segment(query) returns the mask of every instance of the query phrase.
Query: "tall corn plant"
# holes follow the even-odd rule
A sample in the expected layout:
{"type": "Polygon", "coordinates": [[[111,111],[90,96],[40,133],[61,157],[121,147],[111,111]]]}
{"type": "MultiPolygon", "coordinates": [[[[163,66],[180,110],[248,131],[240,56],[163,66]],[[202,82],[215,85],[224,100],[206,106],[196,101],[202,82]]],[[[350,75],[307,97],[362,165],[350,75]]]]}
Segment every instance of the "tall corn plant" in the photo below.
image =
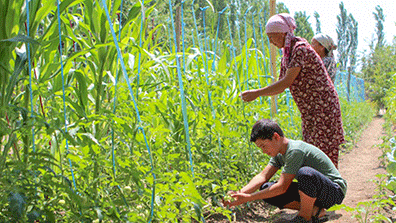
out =
{"type": "MultiPolygon", "coordinates": [[[[34,106],[34,114],[30,114],[30,100],[29,89],[33,91],[33,103],[38,101],[38,83],[33,73],[33,83],[31,87],[28,81],[29,77],[26,43],[29,43],[31,63],[35,65],[41,53],[37,51],[42,47],[42,40],[36,36],[37,32],[43,33],[44,38],[47,33],[45,21],[55,6],[47,1],[29,1],[29,7],[25,6],[25,1],[4,1],[0,2],[1,12],[0,54],[1,52],[0,67],[1,80],[0,89],[0,117],[1,122],[0,145],[2,153],[1,160],[1,185],[3,189],[1,195],[2,212],[1,218],[7,221],[22,221],[35,219],[39,220],[44,218],[48,220],[54,219],[54,214],[50,210],[56,202],[48,202],[48,198],[54,190],[61,188],[67,194],[69,190],[64,190],[64,178],[52,172],[50,167],[57,166],[51,155],[45,150],[47,137],[41,137],[36,141],[37,147],[34,153],[32,149],[32,126],[37,134],[46,125],[45,121],[38,111],[37,105],[34,106]],[[11,146],[16,158],[11,158],[9,150],[11,146]],[[26,23],[28,13],[27,8],[30,8],[29,13],[29,28],[26,23]],[[26,35],[28,29],[30,30],[30,36],[26,35]],[[23,160],[19,155],[22,151],[23,160]],[[19,149],[23,146],[23,151],[19,149]]],[[[74,1],[65,1],[62,5],[64,10],[69,3],[69,5],[74,1]]]]}
{"type": "Polygon", "coordinates": [[[2,1],[0,5],[2,9],[1,14],[1,18],[10,18],[8,19],[3,19],[0,23],[0,55],[2,55],[0,62],[0,72],[1,76],[0,87],[0,107],[1,127],[0,138],[3,151],[6,153],[13,143],[14,138],[12,128],[16,128],[13,122],[18,117],[18,113],[17,109],[13,110],[11,104],[17,104],[13,99],[15,93],[14,91],[20,82],[24,77],[20,77],[21,72],[24,70],[27,59],[26,52],[24,49],[18,51],[14,51],[19,42],[28,39],[28,37],[18,34],[20,30],[18,29],[24,24],[19,21],[19,18],[21,13],[20,8],[24,5],[22,1],[18,3],[13,1],[2,1]],[[8,136],[9,142],[6,147],[3,147],[3,140],[6,135],[8,136]]]}
{"type": "MultiPolygon", "coordinates": [[[[68,107],[67,111],[69,128],[70,152],[67,157],[71,159],[78,180],[77,187],[81,191],[81,196],[84,200],[75,211],[71,210],[74,216],[78,216],[78,210],[80,209],[81,215],[90,218],[94,215],[100,219],[104,216],[109,215],[119,219],[122,213],[138,213],[127,209],[117,212],[119,205],[126,205],[138,197],[136,193],[126,197],[118,185],[130,185],[137,188],[141,188],[142,170],[131,172],[135,165],[142,166],[141,159],[137,159],[128,154],[131,150],[124,149],[132,146],[136,139],[137,123],[132,106],[121,111],[119,117],[112,115],[114,88],[114,83],[119,77],[117,73],[119,69],[116,52],[110,32],[110,27],[103,9],[99,2],[82,1],[74,12],[62,14],[62,30],[65,34],[62,39],[66,50],[64,72],[67,76],[66,90],[68,107]],[[110,131],[113,127],[118,137],[116,141],[120,155],[131,158],[120,160],[122,164],[119,168],[128,176],[117,182],[112,174],[111,151],[110,131]],[[77,46],[78,50],[74,53],[73,41],[77,46]],[[92,214],[99,210],[102,214],[92,214]]],[[[138,15],[141,7],[138,3],[131,10],[121,32],[121,40],[122,52],[129,51],[123,59],[131,65],[128,70],[132,78],[136,71],[134,64],[138,64],[135,56],[141,50],[135,45],[140,33],[136,31],[140,24],[138,15]]],[[[53,87],[51,93],[55,95],[53,102],[59,107],[60,101],[56,98],[59,93],[59,74],[48,81],[53,87]]],[[[60,149],[57,154],[61,157],[64,152],[64,138],[55,138],[56,144],[60,149]]],[[[118,30],[119,23],[116,16],[117,10],[113,10],[111,17],[116,20],[114,29],[118,30]]],[[[118,9],[121,1],[112,1],[112,8],[118,9]]],[[[122,82],[117,88],[126,86],[122,82]]],[[[122,98],[125,100],[131,102],[130,98],[122,98]]],[[[151,9],[145,11],[148,15],[151,9]]],[[[71,206],[75,203],[70,200],[71,206]]],[[[52,121],[57,121],[55,116],[52,121]]],[[[107,1],[109,7],[111,1],[107,1]]]]}

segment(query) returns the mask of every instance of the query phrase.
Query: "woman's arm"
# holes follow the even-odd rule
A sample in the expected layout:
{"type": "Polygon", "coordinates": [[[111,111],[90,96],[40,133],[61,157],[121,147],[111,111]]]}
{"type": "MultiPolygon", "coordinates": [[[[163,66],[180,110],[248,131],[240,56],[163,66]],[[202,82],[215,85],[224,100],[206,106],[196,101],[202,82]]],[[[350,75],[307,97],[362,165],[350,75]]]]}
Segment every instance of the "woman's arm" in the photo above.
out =
{"type": "Polygon", "coordinates": [[[286,71],[286,75],[280,80],[279,80],[273,84],[263,88],[259,89],[249,90],[241,93],[240,97],[245,101],[248,102],[252,101],[261,96],[270,96],[279,94],[283,92],[286,88],[290,87],[293,82],[301,71],[301,67],[292,67],[294,68],[290,68],[286,71]]]}

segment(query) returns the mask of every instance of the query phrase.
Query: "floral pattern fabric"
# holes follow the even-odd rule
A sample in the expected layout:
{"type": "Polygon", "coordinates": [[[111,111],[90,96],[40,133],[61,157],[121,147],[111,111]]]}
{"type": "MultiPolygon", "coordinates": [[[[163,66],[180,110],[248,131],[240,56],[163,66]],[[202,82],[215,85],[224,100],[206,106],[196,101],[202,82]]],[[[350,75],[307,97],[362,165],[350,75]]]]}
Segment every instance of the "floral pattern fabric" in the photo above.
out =
{"type": "Polygon", "coordinates": [[[327,72],[331,79],[334,85],[336,74],[336,62],[334,58],[326,56],[326,57],[323,58],[323,62],[327,71],[327,72]]]}
{"type": "Polygon", "coordinates": [[[338,155],[339,145],[345,142],[340,105],[338,95],[332,82],[320,57],[304,38],[295,37],[292,42],[292,46],[290,60],[286,68],[283,60],[281,64],[280,79],[284,77],[288,68],[297,67],[302,67],[300,72],[289,88],[292,95],[300,111],[302,120],[302,132],[304,141],[314,145],[319,148],[327,154],[336,166],[338,162],[338,155]]]}

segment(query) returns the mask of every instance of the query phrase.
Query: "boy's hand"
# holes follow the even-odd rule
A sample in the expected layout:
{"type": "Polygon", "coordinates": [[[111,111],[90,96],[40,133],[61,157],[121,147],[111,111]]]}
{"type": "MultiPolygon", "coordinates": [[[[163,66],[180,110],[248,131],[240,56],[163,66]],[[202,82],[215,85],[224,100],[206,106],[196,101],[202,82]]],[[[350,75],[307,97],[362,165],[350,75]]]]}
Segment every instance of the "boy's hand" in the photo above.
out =
{"type": "Polygon", "coordinates": [[[236,206],[241,204],[246,203],[251,196],[251,194],[244,193],[235,191],[229,191],[225,197],[224,197],[223,201],[223,205],[226,207],[231,207],[236,206]],[[228,198],[230,197],[231,199],[228,198]],[[226,199],[227,198],[229,199],[226,199]]]}
{"type": "Polygon", "coordinates": [[[234,191],[230,191],[227,193],[228,194],[224,196],[222,200],[223,206],[226,207],[230,205],[235,199],[234,200],[231,196],[232,194],[236,194],[238,192],[234,191]]]}

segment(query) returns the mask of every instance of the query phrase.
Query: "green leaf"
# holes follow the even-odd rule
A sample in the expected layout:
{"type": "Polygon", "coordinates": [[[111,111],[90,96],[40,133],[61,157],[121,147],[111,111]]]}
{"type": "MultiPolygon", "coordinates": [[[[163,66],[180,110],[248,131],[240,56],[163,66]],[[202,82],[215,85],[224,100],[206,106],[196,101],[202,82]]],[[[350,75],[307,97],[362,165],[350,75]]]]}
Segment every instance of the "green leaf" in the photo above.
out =
{"type": "MultiPolygon", "coordinates": [[[[103,148],[103,147],[100,143],[94,136],[93,134],[89,133],[81,133],[81,135],[83,135],[90,139],[90,140],[100,147],[103,148]]],[[[98,152],[100,151],[95,151],[98,152]]]]}
{"type": "Polygon", "coordinates": [[[196,203],[192,202],[194,207],[195,212],[197,216],[197,220],[201,220],[202,218],[202,207],[196,203]]]}
{"type": "Polygon", "coordinates": [[[32,211],[27,214],[28,220],[30,222],[36,222],[34,221],[39,220],[40,216],[40,214],[36,211],[34,210],[32,211]]]}
{"type": "Polygon", "coordinates": [[[0,40],[0,42],[22,42],[38,45],[39,45],[41,44],[37,41],[28,36],[19,34],[18,35],[9,39],[6,39],[0,40]]]}
{"type": "Polygon", "coordinates": [[[388,181],[386,185],[386,188],[392,191],[392,192],[396,192],[396,181],[392,180],[390,181],[388,181]]]}
{"type": "Polygon", "coordinates": [[[395,176],[396,176],[396,162],[393,162],[389,163],[386,169],[387,169],[387,172],[395,176]]]}
{"type": "Polygon", "coordinates": [[[23,48],[19,50],[16,50],[17,58],[16,56],[14,71],[8,82],[6,86],[7,86],[6,90],[5,95],[4,105],[8,105],[14,93],[14,90],[19,80],[19,76],[22,71],[24,68],[27,61],[27,57],[26,50],[23,48]]]}
{"type": "Polygon", "coordinates": [[[140,1],[136,3],[129,11],[128,17],[127,18],[127,22],[129,22],[129,21],[134,19],[140,14],[141,10],[141,6],[140,1]]]}
{"type": "Polygon", "coordinates": [[[102,213],[102,210],[98,209],[100,208],[95,208],[96,213],[98,218],[99,218],[100,221],[102,221],[104,217],[102,213]]]}
{"type": "Polygon", "coordinates": [[[74,75],[77,81],[78,85],[78,89],[75,90],[80,102],[80,104],[84,113],[85,113],[86,109],[86,107],[88,104],[88,99],[87,82],[88,78],[87,77],[81,70],[76,70],[74,73],[74,75]]]}
{"type": "Polygon", "coordinates": [[[11,192],[8,199],[9,203],[9,210],[16,219],[22,219],[23,215],[25,211],[25,207],[26,203],[24,196],[18,193],[11,192]]]}
{"type": "Polygon", "coordinates": [[[66,96],[66,101],[73,107],[74,111],[79,117],[83,117],[86,116],[85,111],[79,104],[73,101],[72,100],[71,98],[67,97],[66,96]]]}

